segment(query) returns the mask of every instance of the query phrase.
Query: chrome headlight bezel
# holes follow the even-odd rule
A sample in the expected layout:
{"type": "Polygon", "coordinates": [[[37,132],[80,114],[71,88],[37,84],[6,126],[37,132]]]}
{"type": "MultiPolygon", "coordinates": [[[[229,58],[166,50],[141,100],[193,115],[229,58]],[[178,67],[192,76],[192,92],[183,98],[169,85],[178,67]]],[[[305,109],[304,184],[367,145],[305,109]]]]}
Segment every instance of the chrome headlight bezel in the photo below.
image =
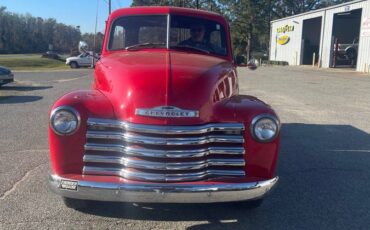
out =
{"type": "Polygon", "coordinates": [[[81,118],[79,112],[75,109],[69,106],[60,106],[52,110],[52,111],[50,115],[50,126],[55,133],[61,136],[67,136],[72,135],[78,131],[81,123],[81,118]],[[62,132],[55,127],[55,119],[58,114],[63,111],[64,112],[70,113],[74,118],[76,122],[76,125],[73,130],[66,132],[62,132]]]}
{"type": "Polygon", "coordinates": [[[270,142],[274,141],[279,134],[280,130],[280,123],[279,119],[275,116],[268,114],[262,114],[253,118],[250,128],[250,131],[252,136],[256,141],[264,143],[270,142]],[[276,127],[276,130],[273,136],[272,136],[268,139],[260,139],[256,133],[256,128],[255,130],[257,123],[263,119],[267,119],[274,123],[276,127]]]}

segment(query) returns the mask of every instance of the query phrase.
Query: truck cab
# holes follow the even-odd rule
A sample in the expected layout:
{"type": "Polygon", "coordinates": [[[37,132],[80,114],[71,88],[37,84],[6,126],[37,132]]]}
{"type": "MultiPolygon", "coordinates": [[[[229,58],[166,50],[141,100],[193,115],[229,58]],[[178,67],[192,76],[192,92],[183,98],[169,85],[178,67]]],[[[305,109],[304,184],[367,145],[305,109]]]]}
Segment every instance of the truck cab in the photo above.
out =
{"type": "Polygon", "coordinates": [[[50,110],[49,131],[51,170],[49,179],[52,190],[61,196],[68,207],[76,208],[87,204],[89,200],[127,202],[164,203],[192,203],[245,202],[258,206],[266,194],[278,181],[275,171],[280,140],[280,122],[278,116],[270,106],[253,96],[239,94],[237,67],[232,51],[229,25],[223,17],[215,13],[199,10],[171,7],[134,7],[114,11],[108,18],[101,58],[96,64],[94,72],[94,82],[91,89],[71,92],[58,99],[50,110]]]}

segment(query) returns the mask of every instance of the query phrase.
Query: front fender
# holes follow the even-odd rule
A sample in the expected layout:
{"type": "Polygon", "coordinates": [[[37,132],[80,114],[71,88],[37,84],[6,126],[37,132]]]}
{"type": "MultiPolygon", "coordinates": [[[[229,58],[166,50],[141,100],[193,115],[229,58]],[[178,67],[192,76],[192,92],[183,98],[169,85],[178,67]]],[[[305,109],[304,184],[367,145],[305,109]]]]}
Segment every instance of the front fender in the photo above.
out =
{"type": "Polygon", "coordinates": [[[246,172],[248,177],[252,177],[270,179],[274,177],[277,162],[280,139],[280,133],[272,142],[264,143],[259,142],[254,139],[251,133],[251,124],[254,117],[263,114],[268,114],[276,117],[279,119],[275,111],[267,104],[255,97],[243,95],[238,95],[232,97],[217,104],[214,112],[216,120],[224,122],[236,122],[243,123],[245,127],[245,134],[244,134],[246,154],[246,172]]]}
{"type": "Polygon", "coordinates": [[[83,91],[77,91],[69,93],[63,96],[58,100],[55,103],[49,111],[49,117],[52,110],[60,106],[70,106],[79,112],[81,119],[81,123],[78,131],[71,135],[67,136],[62,136],[58,135],[51,129],[49,120],[48,130],[49,136],[50,156],[52,172],[57,174],[57,175],[73,173],[82,174],[83,161],[84,145],[86,141],[86,122],[89,117],[97,117],[101,118],[114,119],[115,115],[111,104],[107,98],[103,94],[96,90],[85,90],[83,91]]]}

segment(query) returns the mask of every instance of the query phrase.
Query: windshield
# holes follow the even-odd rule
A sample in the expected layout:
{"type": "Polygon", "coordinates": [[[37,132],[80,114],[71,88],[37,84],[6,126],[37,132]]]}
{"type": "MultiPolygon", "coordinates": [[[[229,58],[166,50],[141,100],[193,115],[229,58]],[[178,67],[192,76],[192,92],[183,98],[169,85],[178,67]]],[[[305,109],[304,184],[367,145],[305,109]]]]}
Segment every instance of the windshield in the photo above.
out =
{"type": "Polygon", "coordinates": [[[150,43],[163,44],[158,47],[166,48],[167,32],[167,15],[150,15],[148,16],[128,16],[117,19],[114,23],[111,31],[111,35],[109,43],[109,50],[118,50],[125,49],[132,46],[133,47],[139,44],[146,44],[150,43]]]}
{"type": "Polygon", "coordinates": [[[171,16],[170,47],[173,48],[190,48],[202,50],[209,53],[220,55],[227,55],[226,43],[226,39],[224,27],[220,24],[214,21],[191,17],[181,16],[171,16]]]}
{"type": "Polygon", "coordinates": [[[192,51],[215,54],[224,56],[227,55],[226,35],[224,27],[220,24],[214,21],[185,16],[172,15],[170,19],[170,32],[167,31],[167,15],[146,15],[142,16],[126,16],[115,20],[112,27],[108,47],[109,50],[136,50],[144,48],[169,48],[184,51],[192,51]]]}

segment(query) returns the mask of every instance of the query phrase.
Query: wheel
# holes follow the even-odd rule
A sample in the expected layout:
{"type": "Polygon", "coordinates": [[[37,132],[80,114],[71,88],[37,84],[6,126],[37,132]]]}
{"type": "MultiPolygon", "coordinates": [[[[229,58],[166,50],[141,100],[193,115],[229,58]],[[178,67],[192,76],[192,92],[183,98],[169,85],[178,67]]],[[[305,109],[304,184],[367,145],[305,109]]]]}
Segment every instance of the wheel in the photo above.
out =
{"type": "Polygon", "coordinates": [[[63,197],[63,201],[65,205],[69,208],[71,208],[77,210],[82,210],[87,209],[89,205],[89,201],[85,200],[75,199],[71,198],[63,197]]]}
{"type": "Polygon", "coordinates": [[[251,210],[254,209],[258,208],[263,203],[263,199],[256,199],[258,200],[254,200],[238,202],[235,203],[238,208],[251,210]]]}
{"type": "Polygon", "coordinates": [[[70,65],[70,67],[74,69],[74,68],[78,68],[79,67],[77,63],[75,62],[71,62],[70,65]]]}
{"type": "Polygon", "coordinates": [[[346,52],[346,57],[347,55],[348,59],[353,60],[355,60],[357,56],[356,50],[355,50],[351,48],[350,50],[349,48],[346,52]]]}

